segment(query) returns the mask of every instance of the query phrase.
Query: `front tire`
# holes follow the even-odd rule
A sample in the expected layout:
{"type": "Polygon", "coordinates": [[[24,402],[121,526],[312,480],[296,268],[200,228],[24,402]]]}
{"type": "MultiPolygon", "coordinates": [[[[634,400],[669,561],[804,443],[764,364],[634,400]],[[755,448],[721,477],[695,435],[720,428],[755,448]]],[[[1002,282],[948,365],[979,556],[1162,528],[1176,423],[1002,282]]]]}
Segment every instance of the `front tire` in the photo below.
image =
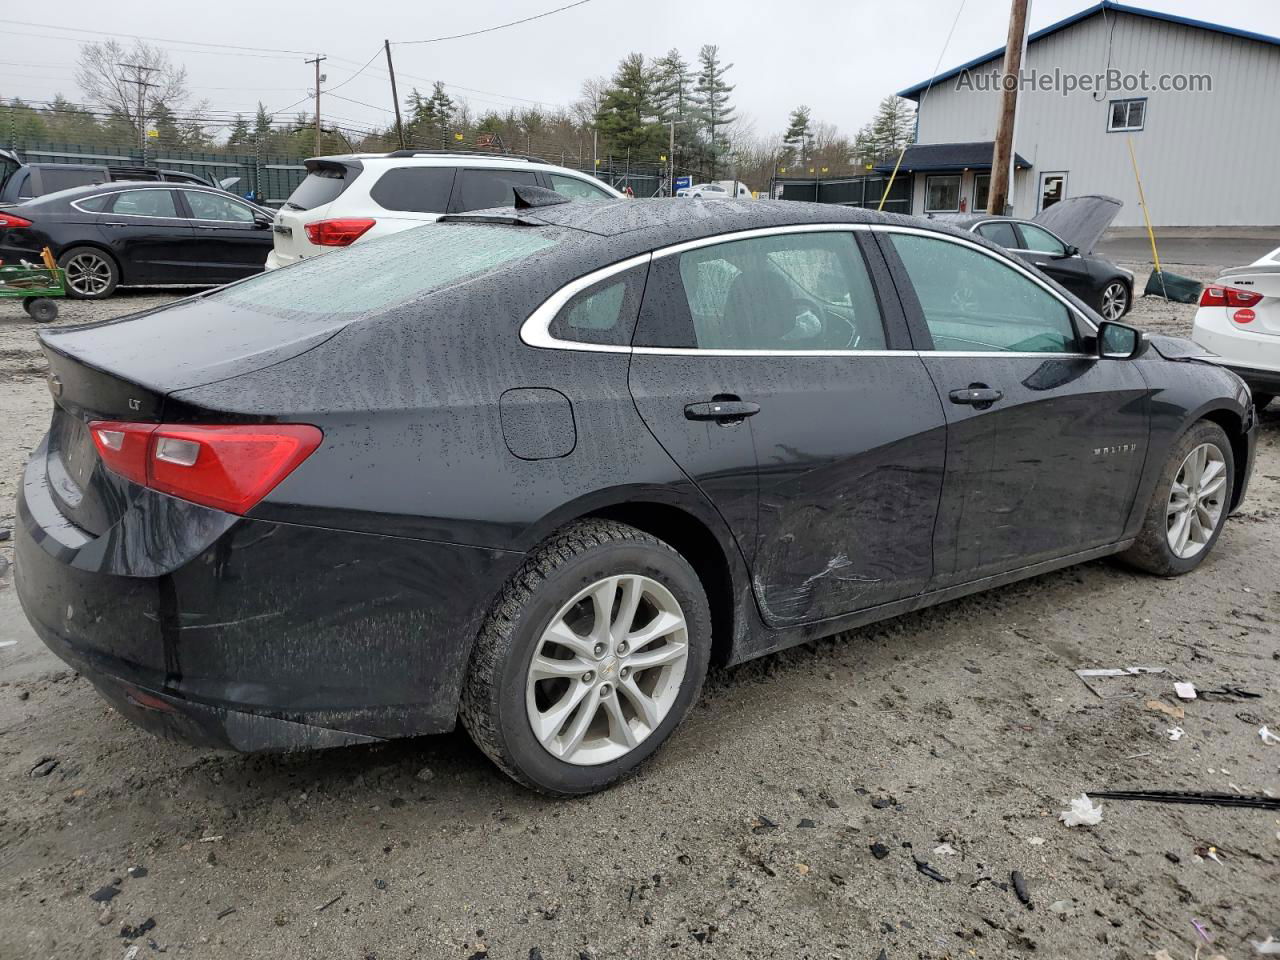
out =
{"type": "Polygon", "coordinates": [[[477,638],[462,695],[461,719],[474,741],[496,765],[519,783],[548,794],[568,797],[597,791],[630,774],[665,741],[698,697],[709,660],[711,636],[709,605],[697,575],[687,561],[666,543],[633,527],[612,521],[588,520],[566,526],[537,548],[505,586],[477,638]]]}
{"type": "Polygon", "coordinates": [[[108,298],[117,287],[120,277],[119,267],[110,255],[94,247],[80,246],[64,252],[58,261],[59,267],[64,271],[68,296],[74,299],[96,300],[108,298]]]}
{"type": "Polygon", "coordinates": [[[1141,531],[1134,545],[1120,558],[1141,570],[1163,576],[1181,575],[1195,569],[1211,551],[1225,524],[1234,487],[1234,459],[1231,445],[1225,431],[1214,423],[1202,420],[1193,425],[1173,447],[1155,490],[1141,531]]]}

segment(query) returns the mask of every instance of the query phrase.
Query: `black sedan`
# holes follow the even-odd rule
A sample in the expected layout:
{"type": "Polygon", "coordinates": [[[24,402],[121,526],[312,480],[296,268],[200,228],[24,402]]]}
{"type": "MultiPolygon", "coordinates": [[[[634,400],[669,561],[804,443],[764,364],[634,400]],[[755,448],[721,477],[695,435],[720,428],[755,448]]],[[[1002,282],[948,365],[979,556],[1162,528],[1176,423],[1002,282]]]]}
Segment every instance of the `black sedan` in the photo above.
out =
{"type": "Polygon", "coordinates": [[[1104,196],[1082,196],[1064,200],[1047,208],[1031,220],[980,214],[971,214],[946,217],[948,223],[977,234],[1013,252],[1045,273],[1092,307],[1104,320],[1120,320],[1133,306],[1134,277],[1131,272],[1095,254],[1094,248],[1122,205],[1120,201],[1104,196]]]}
{"type": "Polygon", "coordinates": [[[271,213],[223,191],[182,184],[114,183],[67,189],[18,204],[0,205],[0,260],[10,264],[39,261],[41,249],[48,246],[65,272],[70,297],[98,300],[110,296],[118,286],[212,286],[260,273],[272,248],[271,213]]]}
{"type": "Polygon", "coordinates": [[[54,399],[51,429],[26,469],[17,509],[17,592],[39,636],[127,716],[151,730],[238,750],[313,748],[448,731],[459,718],[498,767],[528,786],[566,796],[604,788],[652,754],[691,708],[711,661],[730,663],[1107,554],[1162,576],[1187,573],[1203,562],[1244,495],[1254,458],[1254,410],[1246,386],[1191,344],[1110,322],[997,246],[937,223],[822,205],[767,201],[579,203],[521,186],[517,208],[456,216],[301,263],[135,317],[41,333],[54,399]]]}

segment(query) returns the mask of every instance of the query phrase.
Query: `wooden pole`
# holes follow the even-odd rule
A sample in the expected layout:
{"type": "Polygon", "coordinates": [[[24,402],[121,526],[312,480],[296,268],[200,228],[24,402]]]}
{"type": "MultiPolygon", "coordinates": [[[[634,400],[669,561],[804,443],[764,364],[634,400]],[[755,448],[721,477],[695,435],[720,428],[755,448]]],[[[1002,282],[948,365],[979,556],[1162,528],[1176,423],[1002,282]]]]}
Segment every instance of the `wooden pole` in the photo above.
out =
{"type": "Polygon", "coordinates": [[[1028,0],[1012,0],[1008,35],[1004,58],[1000,107],[992,163],[992,178],[988,210],[992,215],[1004,215],[1007,209],[1011,187],[1011,173],[1013,150],[1013,135],[1017,107],[1018,89],[1026,31],[1028,0]]]}
{"type": "Polygon", "coordinates": [[[384,43],[394,107],[398,141],[402,150],[407,147],[403,128],[400,103],[399,103],[395,76],[389,39],[384,39],[384,43]]]}

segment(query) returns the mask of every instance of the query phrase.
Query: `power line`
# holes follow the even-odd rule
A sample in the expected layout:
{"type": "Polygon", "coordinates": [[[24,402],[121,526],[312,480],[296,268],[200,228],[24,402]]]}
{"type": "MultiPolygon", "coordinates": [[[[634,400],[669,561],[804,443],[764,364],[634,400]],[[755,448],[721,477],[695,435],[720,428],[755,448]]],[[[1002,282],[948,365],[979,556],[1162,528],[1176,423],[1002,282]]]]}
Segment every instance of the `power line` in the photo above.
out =
{"type": "Polygon", "coordinates": [[[477,30],[457,34],[412,41],[397,41],[397,45],[426,44],[470,37],[493,32],[540,19],[589,3],[592,0],[577,0],[575,2],[547,11],[517,20],[477,30]]]}
{"type": "MultiPolygon", "coordinates": [[[[221,50],[187,49],[189,50],[170,50],[174,53],[214,55],[224,57],[231,56],[261,59],[290,60],[294,58],[283,54],[267,54],[240,52],[221,50]]],[[[22,31],[8,30],[6,36],[18,36],[31,37],[84,44],[86,40],[76,37],[44,34],[22,31]]],[[[123,36],[128,37],[132,35],[117,35],[103,34],[109,36],[123,36]]]]}
{"type": "Polygon", "coordinates": [[[99,36],[124,37],[162,43],[172,43],[193,46],[202,46],[226,49],[293,54],[305,54],[312,51],[259,47],[156,37],[92,29],[67,27],[57,24],[39,23],[8,19],[0,19],[0,23],[4,23],[99,36]]]}

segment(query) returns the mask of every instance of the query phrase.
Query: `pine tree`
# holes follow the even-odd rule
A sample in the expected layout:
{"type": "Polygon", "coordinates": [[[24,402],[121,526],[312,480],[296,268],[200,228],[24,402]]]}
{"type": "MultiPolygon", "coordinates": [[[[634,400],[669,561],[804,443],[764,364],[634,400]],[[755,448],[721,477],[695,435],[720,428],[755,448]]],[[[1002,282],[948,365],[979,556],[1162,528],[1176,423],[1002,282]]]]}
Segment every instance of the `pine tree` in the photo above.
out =
{"type": "Polygon", "coordinates": [[[250,143],[251,135],[247,121],[242,114],[236,113],[227,142],[228,148],[242,147],[250,143]]]}
{"type": "Polygon", "coordinates": [[[603,99],[597,121],[600,134],[611,146],[615,153],[630,152],[633,159],[651,162],[656,159],[664,142],[663,130],[659,122],[659,107],[654,89],[653,74],[640,53],[631,53],[621,61],[610,86],[603,99]]]}
{"type": "Polygon", "coordinates": [[[877,160],[885,159],[898,153],[905,146],[914,141],[915,129],[915,115],[907,101],[891,95],[881,101],[873,118],[859,133],[877,160]]]}
{"type": "Polygon", "coordinates": [[[808,106],[802,105],[792,111],[789,117],[789,125],[782,139],[784,145],[783,160],[787,165],[798,156],[803,163],[807,163],[811,155],[814,136],[811,123],[811,111],[808,106]]]}
{"type": "Polygon", "coordinates": [[[706,149],[710,170],[710,179],[714,180],[719,162],[728,149],[726,129],[734,120],[734,108],[730,105],[729,95],[735,87],[725,82],[725,75],[734,65],[721,63],[717,45],[704,45],[699,52],[699,69],[695,89],[700,121],[706,132],[706,149]]]}

